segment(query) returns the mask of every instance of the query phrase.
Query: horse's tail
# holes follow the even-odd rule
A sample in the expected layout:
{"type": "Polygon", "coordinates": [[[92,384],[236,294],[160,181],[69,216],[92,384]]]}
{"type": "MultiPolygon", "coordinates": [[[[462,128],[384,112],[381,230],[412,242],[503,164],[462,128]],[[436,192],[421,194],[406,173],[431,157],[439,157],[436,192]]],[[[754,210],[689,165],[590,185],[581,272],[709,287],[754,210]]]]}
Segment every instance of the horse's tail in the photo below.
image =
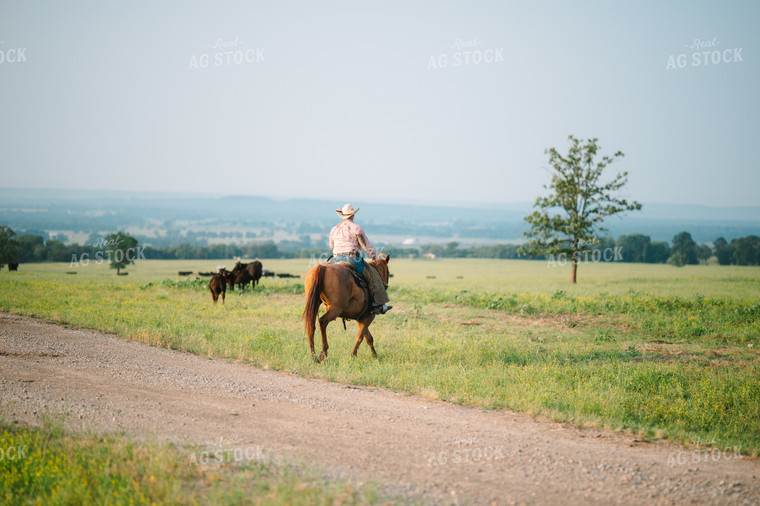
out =
{"type": "Polygon", "coordinates": [[[307,288],[305,309],[302,316],[305,321],[305,327],[308,336],[313,336],[315,331],[316,319],[321,301],[320,295],[323,289],[325,268],[324,264],[317,264],[308,274],[305,283],[307,288]]]}

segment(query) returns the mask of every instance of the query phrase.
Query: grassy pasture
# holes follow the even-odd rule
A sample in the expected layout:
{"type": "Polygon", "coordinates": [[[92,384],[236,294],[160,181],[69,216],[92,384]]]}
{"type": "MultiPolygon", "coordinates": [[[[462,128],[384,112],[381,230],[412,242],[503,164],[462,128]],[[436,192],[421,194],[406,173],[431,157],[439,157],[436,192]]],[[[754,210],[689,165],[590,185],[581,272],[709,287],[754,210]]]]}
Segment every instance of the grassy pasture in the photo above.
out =
{"type": "MultiPolygon", "coordinates": [[[[551,267],[545,262],[469,259],[424,260],[391,259],[391,311],[371,325],[380,359],[373,360],[364,346],[355,360],[347,357],[355,341],[356,325],[350,321],[346,332],[338,321],[329,327],[330,357],[325,363],[315,364],[308,355],[301,314],[303,308],[302,279],[264,279],[255,292],[227,294],[226,304],[213,306],[205,278],[200,281],[177,277],[178,270],[211,271],[219,264],[234,265],[232,261],[142,261],[129,268],[130,275],[117,277],[106,265],[22,264],[20,273],[0,273],[0,309],[111,332],[128,339],[204,355],[240,359],[257,365],[347,383],[374,385],[447,401],[496,409],[505,408],[571,422],[632,431],[649,438],[665,437],[685,441],[714,441],[715,446],[757,456],[760,449],[760,267],[581,264],[578,285],[569,284],[569,267],[551,267]]],[[[263,260],[265,269],[302,275],[309,269],[309,260],[263,260]]]]}
{"type": "Polygon", "coordinates": [[[345,479],[329,483],[314,469],[294,468],[256,460],[237,462],[231,457],[217,458],[213,449],[209,460],[207,449],[153,441],[136,442],[120,434],[67,434],[62,428],[61,420],[48,419],[41,428],[22,428],[0,423],[0,447],[9,452],[10,458],[0,459],[0,502],[7,505],[48,504],[246,504],[287,505],[373,504],[395,499],[381,496],[374,485],[358,483],[345,479]]]}

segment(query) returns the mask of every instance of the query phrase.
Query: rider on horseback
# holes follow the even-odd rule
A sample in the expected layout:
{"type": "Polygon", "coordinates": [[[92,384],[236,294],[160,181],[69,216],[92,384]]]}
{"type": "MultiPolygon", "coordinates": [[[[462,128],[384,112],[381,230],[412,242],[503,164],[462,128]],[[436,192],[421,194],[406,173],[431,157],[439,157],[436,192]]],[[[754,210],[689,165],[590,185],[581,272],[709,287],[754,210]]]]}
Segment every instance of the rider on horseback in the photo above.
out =
{"type": "Polygon", "coordinates": [[[378,314],[384,314],[393,307],[385,304],[389,301],[384,284],[379,273],[372,265],[365,263],[361,255],[361,250],[365,251],[373,260],[377,260],[377,255],[361,226],[352,221],[359,208],[354,209],[350,204],[345,204],[342,209],[335,209],[343,220],[331,230],[329,238],[330,247],[333,251],[332,262],[349,262],[368,284],[372,300],[371,312],[378,314]]]}

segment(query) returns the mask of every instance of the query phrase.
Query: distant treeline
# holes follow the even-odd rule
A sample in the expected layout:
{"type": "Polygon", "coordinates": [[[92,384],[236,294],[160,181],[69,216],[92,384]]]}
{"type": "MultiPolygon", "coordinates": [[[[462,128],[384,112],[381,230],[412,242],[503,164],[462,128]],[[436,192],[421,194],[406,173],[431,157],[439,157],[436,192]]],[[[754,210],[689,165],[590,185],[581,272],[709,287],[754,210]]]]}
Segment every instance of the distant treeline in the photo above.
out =
{"type": "MultiPolygon", "coordinates": [[[[618,253],[616,259],[623,262],[656,263],[669,263],[680,265],[705,263],[714,256],[720,265],[760,265],[760,237],[752,235],[727,241],[720,236],[712,245],[695,243],[688,232],[681,232],[675,236],[670,244],[663,241],[651,241],[649,236],[641,234],[622,235],[615,239],[609,237],[601,238],[592,250],[604,251],[614,247],[618,253]]],[[[225,244],[203,245],[184,244],[177,246],[155,247],[147,246],[141,249],[145,259],[163,259],[210,260],[236,258],[295,258],[326,257],[329,253],[328,249],[308,248],[294,250],[290,244],[284,250],[272,241],[242,245],[225,244]]],[[[42,236],[34,235],[13,236],[12,242],[16,244],[14,256],[19,263],[42,262],[72,262],[86,254],[89,258],[94,258],[98,251],[108,250],[105,244],[68,244],[56,239],[44,240],[42,236]]],[[[458,242],[453,241],[443,245],[429,244],[413,248],[383,246],[381,251],[396,257],[477,258],[520,259],[543,257],[528,257],[520,254],[519,245],[507,244],[462,247],[458,242]]]]}
{"type": "MultiPolygon", "coordinates": [[[[242,246],[238,245],[217,244],[206,246],[198,246],[187,244],[170,247],[158,247],[146,246],[140,250],[145,259],[225,259],[237,257],[246,258],[290,258],[303,256],[295,253],[280,250],[274,242],[262,242],[242,246]]],[[[34,235],[20,235],[12,239],[17,245],[17,261],[21,263],[42,262],[75,262],[83,257],[94,259],[97,253],[108,249],[108,245],[97,243],[84,245],[76,243],[66,244],[59,240],[55,239],[44,240],[42,236],[34,235]]]]}

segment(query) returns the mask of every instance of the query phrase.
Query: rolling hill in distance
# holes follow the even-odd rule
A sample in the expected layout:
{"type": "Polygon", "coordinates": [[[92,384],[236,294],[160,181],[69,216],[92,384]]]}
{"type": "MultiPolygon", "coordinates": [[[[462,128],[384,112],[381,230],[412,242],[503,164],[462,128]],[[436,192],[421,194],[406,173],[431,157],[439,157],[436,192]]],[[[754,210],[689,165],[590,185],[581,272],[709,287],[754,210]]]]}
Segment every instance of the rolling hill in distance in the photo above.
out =
{"type": "MultiPolygon", "coordinates": [[[[124,230],[138,238],[141,243],[157,246],[174,246],[185,242],[196,244],[298,241],[305,245],[321,245],[337,218],[334,210],[346,202],[295,198],[287,199],[256,196],[114,191],[0,188],[0,224],[9,225],[17,234],[34,233],[48,238],[56,236],[66,242],[84,243],[91,237],[124,230]]],[[[417,204],[366,202],[356,199],[351,204],[362,209],[357,217],[374,242],[398,245],[456,241],[463,245],[472,245],[521,242],[526,226],[522,218],[532,211],[532,202],[502,203],[463,203],[417,204]]],[[[721,236],[728,240],[749,235],[760,235],[760,206],[744,207],[715,207],[704,204],[687,205],[659,203],[644,203],[641,211],[610,218],[605,223],[611,237],[632,233],[642,233],[657,241],[669,241],[679,232],[687,230],[698,243],[712,242],[721,236]]]]}

